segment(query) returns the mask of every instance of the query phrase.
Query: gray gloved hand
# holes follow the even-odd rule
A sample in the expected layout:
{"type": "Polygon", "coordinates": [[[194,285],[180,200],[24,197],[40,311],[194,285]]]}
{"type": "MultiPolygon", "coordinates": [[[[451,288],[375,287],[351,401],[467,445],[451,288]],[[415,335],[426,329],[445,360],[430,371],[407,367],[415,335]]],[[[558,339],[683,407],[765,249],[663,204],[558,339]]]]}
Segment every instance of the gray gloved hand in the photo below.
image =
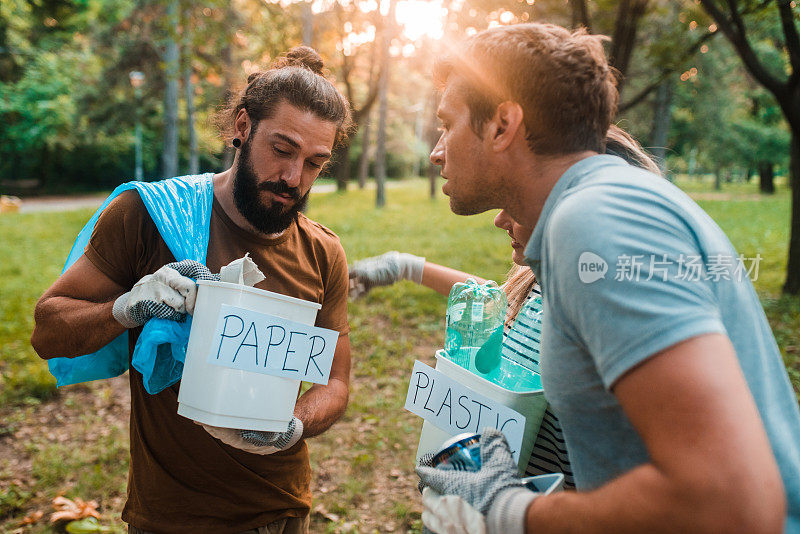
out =
{"type": "MultiPolygon", "coordinates": [[[[418,465],[419,466],[433,467],[433,458],[435,457],[435,453],[430,452],[424,454],[417,459],[418,465]]],[[[418,484],[418,489],[421,494],[426,486],[421,478],[418,484]]]]}
{"type": "MultiPolygon", "coordinates": [[[[517,468],[506,440],[502,433],[496,430],[486,428],[480,438],[481,469],[475,472],[439,469],[420,465],[416,470],[424,486],[429,487],[441,496],[453,495],[460,498],[486,518],[486,525],[488,534],[523,534],[525,530],[525,518],[527,507],[538,494],[527,489],[519,476],[517,468]]],[[[451,507],[438,505],[431,508],[426,508],[426,512],[433,515],[446,514],[451,507]]],[[[435,499],[430,502],[444,503],[435,499]]]]}
{"type": "Polygon", "coordinates": [[[303,422],[295,416],[290,422],[286,431],[282,432],[275,432],[251,430],[241,430],[216,427],[199,423],[210,435],[228,445],[252,453],[263,455],[268,455],[291,448],[301,439],[303,432],[303,422]]]}
{"type": "Polygon", "coordinates": [[[402,253],[395,251],[391,251],[378,256],[372,257],[357,261],[349,268],[350,288],[350,298],[355,299],[365,294],[375,287],[390,285],[401,280],[410,280],[418,284],[422,282],[423,270],[425,262],[425,258],[406,253],[402,253]]]}
{"type": "Polygon", "coordinates": [[[194,279],[212,280],[218,277],[210,272],[207,267],[193,260],[185,260],[165,265],[152,274],[142,277],[131,290],[117,298],[112,309],[112,314],[117,321],[128,329],[143,325],[151,316],[182,322],[186,313],[193,314],[197,288],[194,279]]]}

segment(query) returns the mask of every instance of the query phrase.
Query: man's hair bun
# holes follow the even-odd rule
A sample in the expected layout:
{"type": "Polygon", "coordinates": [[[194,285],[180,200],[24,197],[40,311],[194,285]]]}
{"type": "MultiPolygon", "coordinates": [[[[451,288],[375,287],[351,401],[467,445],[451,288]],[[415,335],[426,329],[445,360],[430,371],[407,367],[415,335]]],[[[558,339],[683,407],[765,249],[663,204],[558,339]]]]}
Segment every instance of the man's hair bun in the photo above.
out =
{"type": "Polygon", "coordinates": [[[324,62],[318,53],[313,49],[307,46],[297,46],[288,51],[285,55],[277,59],[273,65],[273,68],[280,68],[290,66],[304,67],[319,75],[323,75],[324,62]]]}
{"type": "Polygon", "coordinates": [[[315,50],[306,46],[297,46],[276,59],[269,68],[251,73],[247,78],[247,85],[230,98],[228,105],[217,115],[217,122],[227,140],[235,139],[235,126],[238,115],[244,109],[254,125],[261,120],[271,118],[279,104],[284,101],[299,109],[312,112],[319,118],[336,124],[337,129],[334,147],[346,137],[352,123],[349,104],[346,99],[326,76],[324,72],[324,62],[315,50]]]}

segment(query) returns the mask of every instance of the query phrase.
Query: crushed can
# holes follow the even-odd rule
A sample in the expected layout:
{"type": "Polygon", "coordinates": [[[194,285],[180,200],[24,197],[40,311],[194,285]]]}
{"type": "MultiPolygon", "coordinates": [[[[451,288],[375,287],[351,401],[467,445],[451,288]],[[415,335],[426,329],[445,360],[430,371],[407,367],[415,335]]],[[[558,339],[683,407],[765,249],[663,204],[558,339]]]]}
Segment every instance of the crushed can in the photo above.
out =
{"type": "Polygon", "coordinates": [[[456,436],[444,442],[441,448],[433,457],[431,461],[432,467],[445,470],[479,471],[481,467],[480,450],[480,434],[472,433],[464,433],[456,436]]]}

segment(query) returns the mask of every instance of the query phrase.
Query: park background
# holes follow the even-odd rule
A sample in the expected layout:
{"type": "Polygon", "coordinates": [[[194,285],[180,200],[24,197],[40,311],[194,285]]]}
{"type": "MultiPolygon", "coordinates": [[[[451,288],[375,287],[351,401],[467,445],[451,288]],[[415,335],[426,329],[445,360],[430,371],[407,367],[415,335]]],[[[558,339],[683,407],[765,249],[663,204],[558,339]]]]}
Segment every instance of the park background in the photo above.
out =
{"type": "MultiPolygon", "coordinates": [[[[426,158],[437,136],[435,114],[437,96],[430,79],[432,60],[458,39],[490,26],[529,21],[551,22],[613,37],[605,45],[619,76],[621,100],[617,123],[636,137],[658,161],[666,177],[688,192],[719,223],[741,255],[760,258],[755,284],[796,391],[800,392],[800,11],[796,0],[318,0],[311,2],[228,0],[200,3],[172,0],[0,0],[0,194],[22,196],[22,206],[11,202],[0,215],[0,532],[49,532],[59,527],[47,524],[56,497],[96,502],[102,526],[120,532],[127,470],[127,377],[59,389],[29,344],[35,301],[59,274],[72,240],[94,209],[66,209],[84,202],[95,204],[116,185],[139,176],[147,180],[227,168],[232,156],[212,122],[218,107],[245,82],[246,76],[294,45],[308,43],[320,51],[332,78],[351,101],[357,128],[314,189],[307,214],[336,231],[351,261],[393,249],[417,253],[433,261],[501,281],[511,264],[508,237],[492,226],[493,212],[469,218],[453,216],[440,190],[441,180],[426,158]]],[[[408,282],[377,290],[350,305],[353,353],[352,396],[346,416],[327,433],[310,441],[313,476],[312,532],[418,532],[420,507],[412,464],[421,421],[402,409],[413,359],[431,363],[444,338],[444,298],[408,282]]]]}

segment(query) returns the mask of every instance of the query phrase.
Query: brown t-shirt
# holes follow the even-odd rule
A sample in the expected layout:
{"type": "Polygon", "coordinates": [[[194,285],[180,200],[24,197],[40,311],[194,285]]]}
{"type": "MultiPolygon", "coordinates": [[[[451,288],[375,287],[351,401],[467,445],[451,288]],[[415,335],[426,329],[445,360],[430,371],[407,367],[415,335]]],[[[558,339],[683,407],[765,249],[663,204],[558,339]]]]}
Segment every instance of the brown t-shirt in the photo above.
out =
{"type": "MultiPolygon", "coordinates": [[[[265,525],[286,517],[302,517],[309,513],[311,501],[308,449],[303,439],[289,450],[266,456],[252,454],[225,445],[213,438],[200,426],[177,414],[178,383],[155,395],[146,393],[140,372],[130,368],[131,406],[130,433],[131,462],[128,485],[128,499],[122,514],[123,520],[141,529],[160,533],[239,532],[265,525]]],[[[207,266],[213,272],[248,252],[267,278],[255,287],[322,304],[315,325],[345,333],[349,331],[346,312],[348,279],[346,257],[337,236],[329,230],[302,215],[278,238],[265,238],[242,229],[233,223],[215,199],[211,217],[207,266]]],[[[136,192],[128,190],[114,199],[101,215],[85,253],[86,257],[109,278],[126,288],[174,259],[136,192]]],[[[129,331],[130,355],[141,331],[138,327],[129,331]]]]}

